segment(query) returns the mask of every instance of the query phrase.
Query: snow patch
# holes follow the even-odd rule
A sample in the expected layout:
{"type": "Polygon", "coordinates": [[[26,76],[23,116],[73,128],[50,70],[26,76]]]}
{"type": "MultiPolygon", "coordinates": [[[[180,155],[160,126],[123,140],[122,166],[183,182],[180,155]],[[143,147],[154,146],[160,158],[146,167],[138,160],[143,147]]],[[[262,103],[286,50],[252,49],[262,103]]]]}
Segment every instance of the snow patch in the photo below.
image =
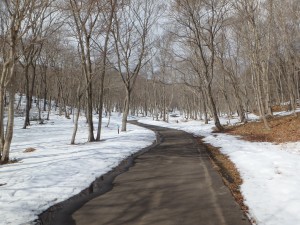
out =
{"type": "MultiPolygon", "coordinates": [[[[0,212],[1,216],[0,225],[13,225],[30,224],[33,220],[37,219],[37,215],[56,203],[63,201],[78,193],[85,188],[98,177],[107,172],[119,164],[124,158],[145,147],[151,145],[156,138],[155,133],[149,130],[128,124],[128,132],[117,132],[118,127],[121,123],[121,117],[115,115],[111,118],[110,127],[103,127],[102,133],[104,138],[101,142],[87,143],[87,126],[84,118],[80,118],[78,132],[76,140],[78,144],[74,145],[69,145],[72,134],[73,125],[72,121],[54,114],[51,114],[51,119],[47,124],[41,125],[35,123],[26,130],[22,129],[23,122],[23,118],[16,118],[13,142],[11,148],[11,157],[20,160],[18,163],[0,166],[0,189],[0,212]],[[33,152],[26,153],[24,150],[31,147],[37,149],[33,152]]],[[[103,125],[107,123],[107,118],[103,118],[103,125]]]]}

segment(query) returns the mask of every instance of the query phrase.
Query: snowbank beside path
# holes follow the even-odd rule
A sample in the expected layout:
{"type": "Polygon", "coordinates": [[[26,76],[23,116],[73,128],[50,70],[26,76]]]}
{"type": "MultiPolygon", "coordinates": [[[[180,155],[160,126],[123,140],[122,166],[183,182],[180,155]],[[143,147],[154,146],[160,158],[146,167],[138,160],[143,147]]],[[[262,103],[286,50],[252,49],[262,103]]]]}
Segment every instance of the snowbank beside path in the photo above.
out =
{"type": "MultiPolygon", "coordinates": [[[[252,142],[241,140],[238,137],[229,135],[212,133],[213,123],[206,125],[202,122],[196,121],[183,122],[181,118],[174,118],[168,123],[160,121],[153,121],[152,118],[142,118],[138,122],[149,124],[171,128],[183,130],[198,136],[204,136],[204,141],[220,148],[223,153],[229,156],[239,170],[244,182],[241,187],[241,191],[245,199],[245,203],[249,206],[250,217],[254,218],[258,225],[279,225],[300,224],[300,178],[299,174],[300,168],[300,142],[279,144],[277,145],[271,143],[261,142],[252,142]]],[[[226,120],[221,119],[222,123],[226,123],[226,120]]],[[[230,122],[235,122],[238,120],[233,120],[230,122]]]]}
{"type": "MultiPolygon", "coordinates": [[[[0,222],[1,225],[11,225],[30,224],[33,220],[37,219],[37,215],[49,207],[70,197],[78,193],[89,185],[96,178],[109,171],[116,166],[125,158],[135,152],[143,148],[152,144],[155,139],[155,133],[149,130],[128,124],[128,132],[122,132],[118,135],[117,128],[121,123],[121,118],[116,116],[112,118],[109,128],[103,127],[103,139],[101,142],[89,143],[85,143],[87,139],[87,130],[84,118],[80,121],[78,133],[76,140],[78,144],[74,145],[69,145],[72,133],[73,125],[72,121],[53,114],[47,124],[42,125],[34,124],[25,130],[21,129],[24,121],[22,118],[16,118],[16,122],[11,153],[11,157],[21,161],[17,163],[0,166],[0,213],[1,217],[0,222]],[[28,153],[22,152],[29,147],[37,149],[36,151],[28,153]]],[[[107,123],[105,117],[103,124],[107,123]]]]}

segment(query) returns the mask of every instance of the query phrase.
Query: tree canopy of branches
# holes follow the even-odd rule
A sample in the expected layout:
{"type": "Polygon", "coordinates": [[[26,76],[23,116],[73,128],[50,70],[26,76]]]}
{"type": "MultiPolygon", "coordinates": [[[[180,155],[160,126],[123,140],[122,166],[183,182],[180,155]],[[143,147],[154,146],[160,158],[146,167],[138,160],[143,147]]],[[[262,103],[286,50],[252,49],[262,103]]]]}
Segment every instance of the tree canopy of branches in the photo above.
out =
{"type": "Polygon", "coordinates": [[[15,116],[24,116],[24,128],[30,126],[33,115],[37,109],[39,123],[50,119],[50,111],[55,110],[60,115],[70,119],[73,113],[74,128],[70,143],[74,145],[80,115],[85,115],[87,124],[88,141],[99,141],[101,137],[102,117],[109,117],[114,112],[122,113],[122,132],[127,130],[127,119],[128,115],[150,116],[154,119],[167,122],[170,115],[177,111],[186,119],[200,119],[207,123],[212,119],[217,130],[224,130],[219,117],[238,115],[242,124],[247,122],[249,113],[257,113],[265,125],[266,129],[272,129],[268,122],[268,118],[273,116],[274,106],[290,111],[297,117],[296,109],[299,105],[300,93],[300,6],[299,0],[271,0],[267,1],[251,0],[174,0],[164,3],[153,0],[22,0],[14,1],[2,0],[0,6],[0,163],[7,163],[13,136],[15,116]],[[24,95],[26,104],[21,100],[24,95]]]}

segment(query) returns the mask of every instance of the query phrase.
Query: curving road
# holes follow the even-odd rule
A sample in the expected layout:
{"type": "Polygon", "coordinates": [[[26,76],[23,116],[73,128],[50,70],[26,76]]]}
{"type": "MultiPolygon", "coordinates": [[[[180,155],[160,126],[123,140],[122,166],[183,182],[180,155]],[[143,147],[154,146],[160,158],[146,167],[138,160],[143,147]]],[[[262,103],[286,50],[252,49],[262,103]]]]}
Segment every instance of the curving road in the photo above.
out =
{"type": "MultiPolygon", "coordinates": [[[[119,175],[114,179],[111,190],[89,201],[76,211],[69,215],[64,215],[64,217],[71,216],[72,224],[81,225],[249,225],[251,224],[240,209],[238,205],[234,200],[228,188],[224,185],[220,176],[214,169],[206,153],[205,146],[200,146],[192,135],[182,131],[141,124],[134,122],[136,124],[158,132],[160,139],[160,143],[135,159],[134,164],[128,171],[119,175]]],[[[62,222],[56,221],[55,224],[62,224],[67,225],[66,222],[62,222]]]]}

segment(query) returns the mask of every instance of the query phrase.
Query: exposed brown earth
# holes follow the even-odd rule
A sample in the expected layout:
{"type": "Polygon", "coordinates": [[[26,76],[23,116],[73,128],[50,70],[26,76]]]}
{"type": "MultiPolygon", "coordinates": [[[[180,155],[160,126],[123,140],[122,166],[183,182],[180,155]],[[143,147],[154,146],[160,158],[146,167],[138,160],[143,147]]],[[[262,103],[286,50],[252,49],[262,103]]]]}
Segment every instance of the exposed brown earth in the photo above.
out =
{"type": "MultiPolygon", "coordinates": [[[[234,163],[230,160],[228,156],[224,155],[218,148],[211,145],[203,142],[202,138],[198,138],[198,143],[203,145],[204,144],[206,145],[208,154],[210,158],[212,163],[215,167],[214,168],[218,171],[222,178],[224,183],[229,189],[235,200],[240,206],[240,208],[245,212],[243,213],[248,214],[249,209],[247,205],[245,205],[243,196],[240,191],[240,186],[242,185],[243,181],[238,170],[237,169],[234,163]]],[[[252,223],[252,224],[256,224],[254,220],[250,218],[252,223]]]]}
{"type": "Polygon", "coordinates": [[[300,113],[298,113],[297,116],[292,115],[286,116],[278,116],[268,119],[268,122],[271,129],[269,130],[265,128],[264,123],[260,121],[256,122],[251,122],[246,124],[235,126],[226,127],[224,132],[230,134],[234,135],[238,135],[242,137],[242,139],[250,141],[269,142],[277,143],[292,142],[300,141],[300,113]]]}
{"type": "Polygon", "coordinates": [[[36,149],[31,147],[27,148],[23,151],[24,153],[28,153],[36,151],[36,149]]]}
{"type": "MultiPolygon", "coordinates": [[[[235,166],[229,159],[226,155],[222,154],[219,149],[209,144],[205,143],[207,147],[208,153],[213,163],[216,167],[217,171],[221,174],[225,183],[230,189],[234,197],[244,211],[247,212],[248,208],[243,202],[243,198],[240,192],[239,186],[242,184],[242,180],[240,176],[238,171],[235,166]]],[[[201,144],[203,144],[202,138],[201,140],[199,137],[198,142],[201,144]]]]}

